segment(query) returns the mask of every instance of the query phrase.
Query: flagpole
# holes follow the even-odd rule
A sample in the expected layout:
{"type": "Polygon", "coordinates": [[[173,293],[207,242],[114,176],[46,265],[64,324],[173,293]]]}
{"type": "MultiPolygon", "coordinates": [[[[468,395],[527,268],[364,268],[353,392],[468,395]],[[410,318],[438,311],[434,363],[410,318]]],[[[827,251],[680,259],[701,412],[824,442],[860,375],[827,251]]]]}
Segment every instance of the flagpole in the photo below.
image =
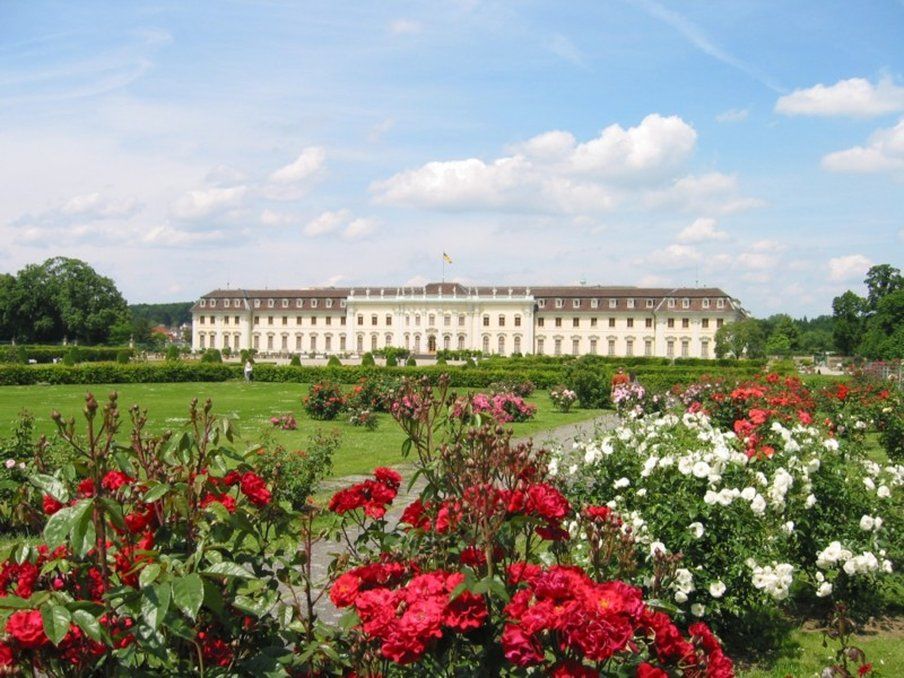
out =
{"type": "Polygon", "coordinates": [[[441,282],[444,283],[444,279],[445,273],[444,275],[445,267],[445,257],[444,255],[441,257],[442,261],[442,271],[441,282]]]}

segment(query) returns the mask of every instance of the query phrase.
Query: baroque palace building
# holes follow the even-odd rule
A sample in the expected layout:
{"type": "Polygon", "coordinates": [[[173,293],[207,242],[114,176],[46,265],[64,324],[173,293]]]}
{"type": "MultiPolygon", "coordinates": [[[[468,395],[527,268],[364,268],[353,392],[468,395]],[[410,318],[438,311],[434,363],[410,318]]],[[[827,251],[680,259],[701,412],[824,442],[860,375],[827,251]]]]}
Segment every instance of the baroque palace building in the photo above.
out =
{"type": "Polygon", "coordinates": [[[210,348],[237,350],[252,348],[265,356],[361,354],[390,346],[406,348],[416,355],[429,355],[441,350],[475,349],[487,354],[605,355],[714,358],[715,334],[720,326],[746,316],[739,302],[718,288],[651,288],[594,286],[474,287],[450,282],[414,287],[313,288],[292,290],[240,289],[211,291],[193,305],[192,349],[198,351],[210,348]]]}

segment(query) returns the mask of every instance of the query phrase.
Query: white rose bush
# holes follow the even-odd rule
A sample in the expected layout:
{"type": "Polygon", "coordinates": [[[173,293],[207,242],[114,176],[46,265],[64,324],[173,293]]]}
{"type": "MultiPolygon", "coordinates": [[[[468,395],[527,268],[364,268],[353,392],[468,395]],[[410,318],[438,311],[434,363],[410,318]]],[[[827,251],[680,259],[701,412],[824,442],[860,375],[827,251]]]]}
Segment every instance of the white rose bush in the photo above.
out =
{"type": "Polygon", "coordinates": [[[874,614],[900,590],[901,580],[895,569],[901,557],[903,466],[874,460],[866,454],[862,436],[839,436],[832,422],[817,409],[816,400],[798,380],[770,376],[742,385],[693,385],[676,399],[672,412],[627,415],[617,429],[599,433],[558,452],[555,465],[571,500],[607,505],[621,520],[621,529],[637,543],[636,582],[664,603],[680,609],[689,619],[703,618],[728,641],[764,648],[777,641],[793,614],[826,613],[838,602],[854,613],[874,614]]]}

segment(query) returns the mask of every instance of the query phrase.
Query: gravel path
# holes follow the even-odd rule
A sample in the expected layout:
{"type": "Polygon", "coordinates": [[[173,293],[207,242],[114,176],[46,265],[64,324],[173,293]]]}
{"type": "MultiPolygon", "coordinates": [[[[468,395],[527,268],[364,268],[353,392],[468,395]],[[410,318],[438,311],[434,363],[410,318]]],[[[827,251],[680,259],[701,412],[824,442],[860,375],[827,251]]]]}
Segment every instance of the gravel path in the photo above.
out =
{"type": "MultiPolygon", "coordinates": [[[[532,438],[536,444],[545,447],[570,445],[576,438],[583,438],[598,430],[615,428],[619,419],[615,413],[608,413],[598,418],[543,431],[534,435],[513,439],[513,443],[526,442],[532,438]]],[[[387,512],[386,519],[391,526],[397,522],[406,506],[412,502],[423,490],[425,483],[420,479],[409,489],[407,480],[411,475],[414,466],[409,464],[393,466],[403,477],[402,485],[392,506],[387,512]]],[[[316,578],[322,581],[326,579],[329,564],[337,554],[345,550],[342,543],[322,541],[315,545],[312,557],[312,569],[316,578]]],[[[363,481],[372,476],[353,475],[332,479],[321,484],[322,491],[331,492],[363,481]]],[[[320,619],[329,624],[337,622],[341,614],[332,604],[325,594],[316,607],[320,619]]],[[[349,538],[354,539],[356,535],[349,531],[349,538]]]]}

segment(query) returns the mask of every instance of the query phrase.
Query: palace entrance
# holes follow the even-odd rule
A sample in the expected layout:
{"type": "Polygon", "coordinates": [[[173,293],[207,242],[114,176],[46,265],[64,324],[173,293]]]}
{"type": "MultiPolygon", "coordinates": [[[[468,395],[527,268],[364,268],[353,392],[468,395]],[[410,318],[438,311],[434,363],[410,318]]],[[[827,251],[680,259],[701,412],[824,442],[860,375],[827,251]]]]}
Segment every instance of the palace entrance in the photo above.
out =
{"type": "Polygon", "coordinates": [[[428,338],[428,352],[432,354],[436,352],[437,347],[436,346],[436,336],[431,334],[428,338]]]}

